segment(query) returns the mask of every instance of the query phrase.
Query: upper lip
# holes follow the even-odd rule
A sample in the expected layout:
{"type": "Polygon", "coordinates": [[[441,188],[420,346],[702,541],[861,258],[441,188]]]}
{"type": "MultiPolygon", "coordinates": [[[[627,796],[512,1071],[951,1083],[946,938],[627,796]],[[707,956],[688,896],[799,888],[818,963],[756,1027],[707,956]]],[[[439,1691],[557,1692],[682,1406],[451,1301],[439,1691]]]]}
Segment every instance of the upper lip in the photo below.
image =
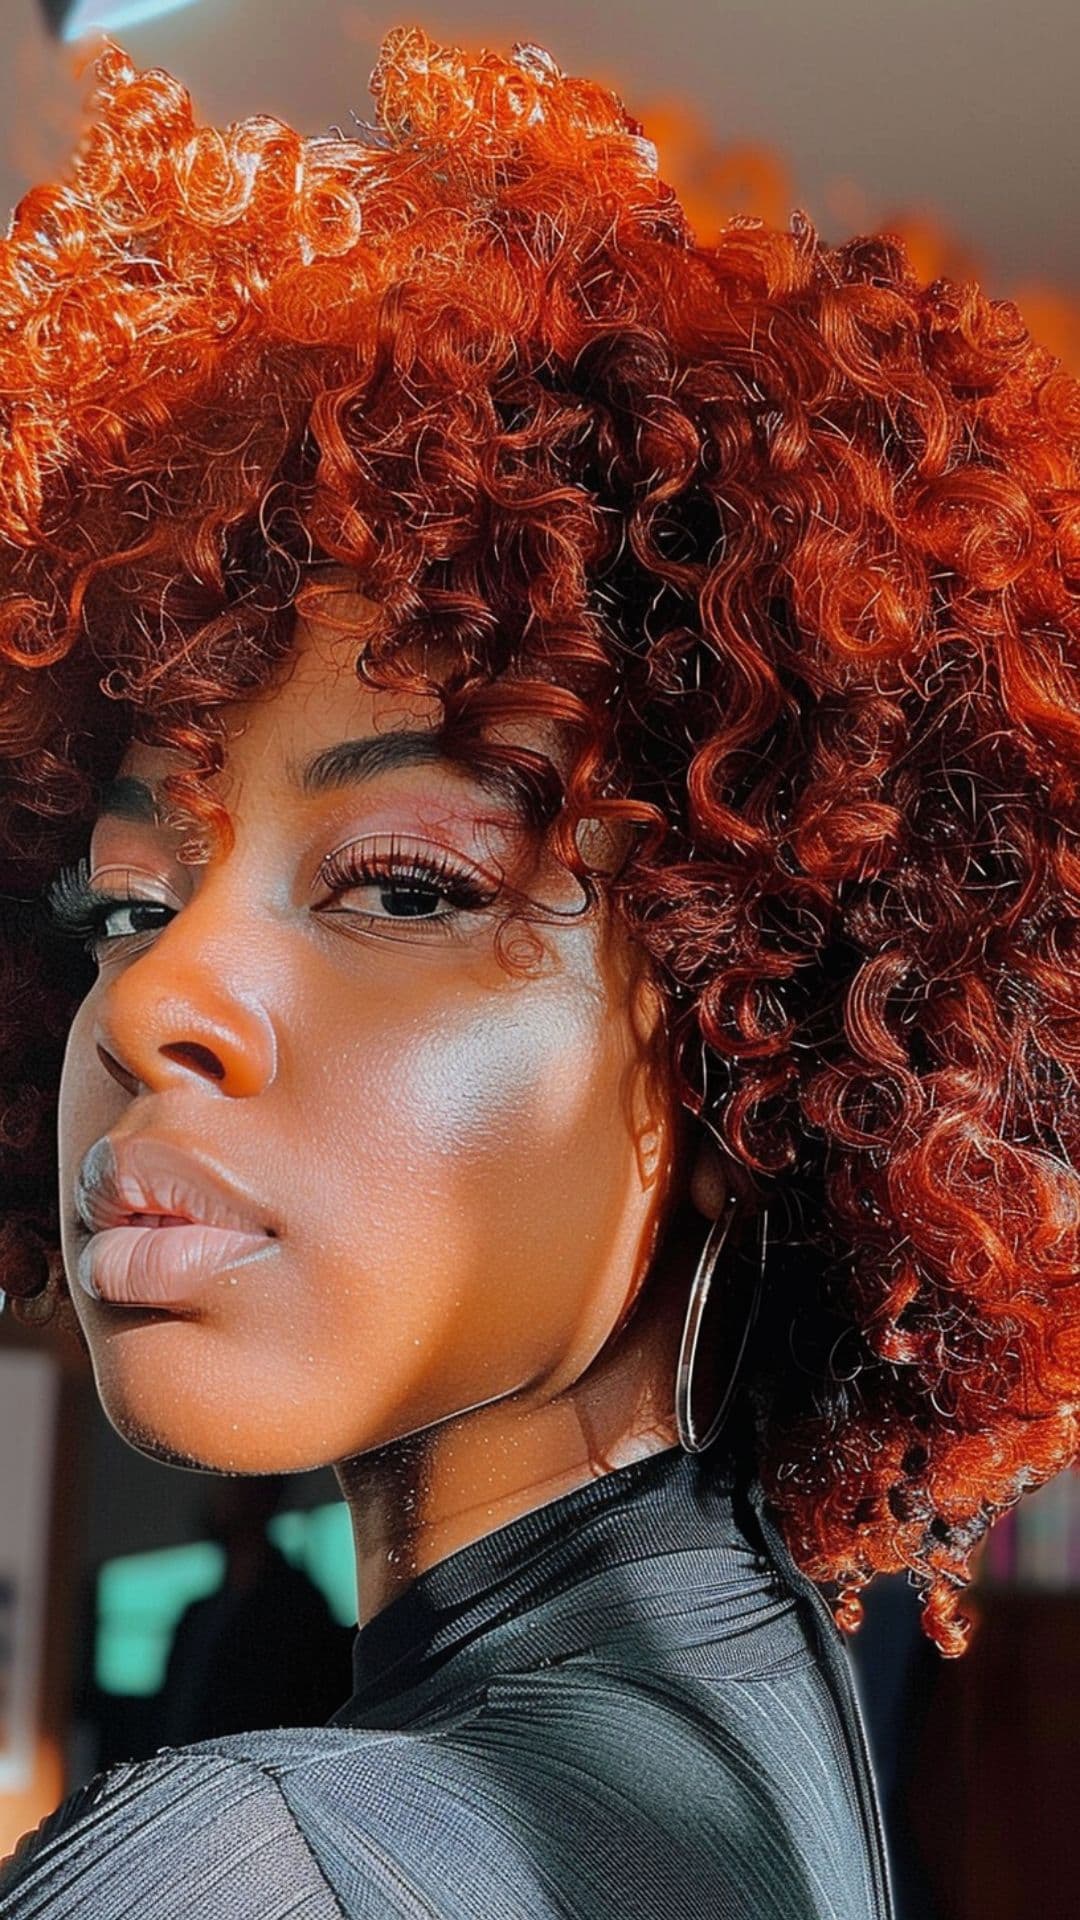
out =
{"type": "Polygon", "coordinates": [[[75,1203],[80,1220],[93,1232],[131,1223],[134,1215],[169,1215],[225,1228],[273,1234],[277,1231],[264,1217],[259,1201],[235,1187],[220,1170],[163,1137],[144,1134],[137,1136],[102,1136],[85,1154],[76,1180],[75,1203]]]}

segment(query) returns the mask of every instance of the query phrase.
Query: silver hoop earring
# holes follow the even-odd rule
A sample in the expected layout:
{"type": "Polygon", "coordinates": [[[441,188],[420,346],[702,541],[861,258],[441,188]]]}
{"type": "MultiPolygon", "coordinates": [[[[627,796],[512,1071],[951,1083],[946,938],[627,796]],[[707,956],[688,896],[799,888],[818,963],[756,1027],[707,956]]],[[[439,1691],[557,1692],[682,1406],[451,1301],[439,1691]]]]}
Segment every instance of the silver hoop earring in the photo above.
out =
{"type": "Polygon", "coordinates": [[[710,1227],[692,1283],[678,1360],[675,1401],[679,1442],[687,1452],[702,1452],[713,1443],[729,1412],[742,1360],[761,1297],[767,1244],[767,1209],[762,1209],[757,1216],[758,1240],[752,1256],[742,1256],[731,1265],[721,1297],[722,1324],[708,1342],[713,1358],[730,1357],[729,1375],[718,1396],[714,1380],[709,1397],[716,1407],[706,1433],[701,1435],[693,1413],[693,1392],[696,1373],[700,1373],[699,1356],[702,1321],[710,1295],[714,1273],[739,1208],[737,1198],[730,1194],[724,1209],[710,1227]]]}

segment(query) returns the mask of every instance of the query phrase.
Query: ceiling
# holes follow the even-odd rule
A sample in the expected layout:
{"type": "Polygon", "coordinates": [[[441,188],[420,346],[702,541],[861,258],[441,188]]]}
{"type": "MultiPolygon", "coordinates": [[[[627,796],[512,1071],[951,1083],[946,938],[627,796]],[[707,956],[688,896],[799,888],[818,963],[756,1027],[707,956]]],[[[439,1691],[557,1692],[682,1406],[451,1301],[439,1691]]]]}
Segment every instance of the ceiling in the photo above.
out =
{"type": "MultiPolygon", "coordinates": [[[[516,39],[540,41],[565,69],[607,80],[648,125],[647,102],[676,96],[707,123],[717,141],[760,141],[786,161],[793,205],[802,205],[830,239],[880,223],[895,209],[928,210],[971,252],[991,293],[1011,293],[1036,280],[1080,295],[1080,223],[1072,210],[1080,15],[1074,0],[1029,0],[1023,12],[1008,0],[677,0],[651,7],[634,0],[607,0],[592,8],[578,0],[469,0],[468,4],[353,5],[349,0],[197,0],[180,10],[114,32],[140,66],[163,65],[190,87],[200,119],[224,122],[258,112],[276,113],[307,132],[373,115],[367,83],[381,34],[393,24],[418,24],[442,41],[509,48],[516,39]]],[[[73,66],[89,49],[60,48],[46,37],[38,0],[3,0],[0,29],[0,201],[9,210],[29,184],[60,166],[73,138],[89,76],[77,79],[73,66]]]]}

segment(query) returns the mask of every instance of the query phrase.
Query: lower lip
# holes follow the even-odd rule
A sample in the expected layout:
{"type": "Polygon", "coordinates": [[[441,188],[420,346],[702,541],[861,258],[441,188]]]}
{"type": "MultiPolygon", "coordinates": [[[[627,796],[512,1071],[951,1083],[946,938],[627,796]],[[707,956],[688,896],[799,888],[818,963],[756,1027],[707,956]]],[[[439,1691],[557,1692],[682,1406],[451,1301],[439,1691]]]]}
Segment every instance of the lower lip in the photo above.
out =
{"type": "Polygon", "coordinates": [[[78,1257],[77,1275],[80,1286],[95,1299],[126,1306],[169,1307],[195,1304],[213,1278],[248,1264],[277,1245],[277,1239],[264,1233],[232,1230],[201,1223],[166,1226],[116,1226],[90,1236],[78,1257]]]}

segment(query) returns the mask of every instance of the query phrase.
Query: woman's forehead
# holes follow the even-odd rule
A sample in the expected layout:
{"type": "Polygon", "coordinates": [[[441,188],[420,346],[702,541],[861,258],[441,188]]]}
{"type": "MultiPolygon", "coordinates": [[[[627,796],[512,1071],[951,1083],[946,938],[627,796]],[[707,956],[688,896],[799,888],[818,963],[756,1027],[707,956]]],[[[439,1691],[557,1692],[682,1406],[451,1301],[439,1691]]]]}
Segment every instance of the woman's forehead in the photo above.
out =
{"type": "MultiPolygon", "coordinates": [[[[350,570],[334,563],[315,569],[297,597],[293,642],[264,686],[248,698],[232,702],[219,710],[225,726],[225,764],[237,753],[246,758],[254,745],[260,757],[295,763],[301,753],[345,739],[393,731],[439,731],[445,716],[439,695],[403,686],[375,687],[358,676],[357,665],[370,641],[386,632],[386,611],[360,591],[350,570]]],[[[565,775],[571,755],[566,730],[548,716],[525,712],[504,715],[484,727],[484,738],[542,753],[565,775]]],[[[185,769],[190,763],[180,750],[134,739],[129,743],[117,772],[150,778],[185,769]]],[[[452,648],[425,648],[421,672],[435,680],[458,664],[459,656],[452,648]]]]}

